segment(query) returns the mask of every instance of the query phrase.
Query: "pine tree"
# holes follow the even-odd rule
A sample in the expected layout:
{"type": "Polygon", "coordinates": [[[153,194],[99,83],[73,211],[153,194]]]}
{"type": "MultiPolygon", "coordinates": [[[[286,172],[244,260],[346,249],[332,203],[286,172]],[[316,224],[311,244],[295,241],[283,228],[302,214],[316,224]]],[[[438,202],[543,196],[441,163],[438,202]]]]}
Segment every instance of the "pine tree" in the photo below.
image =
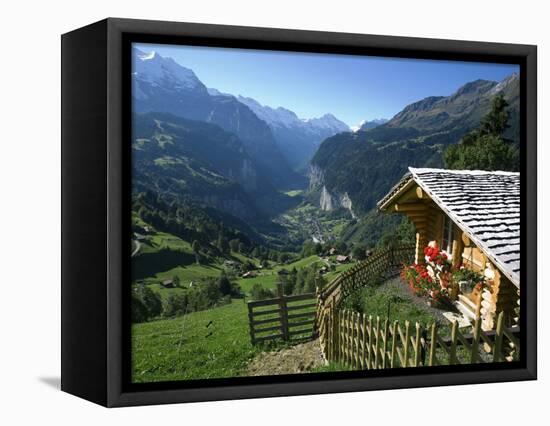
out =
{"type": "Polygon", "coordinates": [[[508,122],[509,114],[507,110],[508,104],[503,96],[499,94],[493,99],[490,110],[482,120],[478,128],[465,135],[459,144],[449,146],[444,153],[445,166],[450,169],[467,170],[493,170],[516,171],[519,169],[519,154],[517,148],[512,145],[511,141],[504,138],[504,133],[509,127],[508,122]]]}

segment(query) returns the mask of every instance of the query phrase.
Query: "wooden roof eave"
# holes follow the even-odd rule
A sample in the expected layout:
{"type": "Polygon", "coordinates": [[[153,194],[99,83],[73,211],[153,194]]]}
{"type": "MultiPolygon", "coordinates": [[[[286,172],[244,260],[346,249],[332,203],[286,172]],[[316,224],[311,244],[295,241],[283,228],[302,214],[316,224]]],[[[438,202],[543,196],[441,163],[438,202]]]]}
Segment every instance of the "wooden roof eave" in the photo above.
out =
{"type": "Polygon", "coordinates": [[[412,175],[406,175],[390,190],[387,197],[381,200],[377,207],[382,211],[386,211],[390,208],[390,212],[395,212],[397,211],[393,208],[398,201],[400,197],[417,184],[414,179],[412,175]]]}

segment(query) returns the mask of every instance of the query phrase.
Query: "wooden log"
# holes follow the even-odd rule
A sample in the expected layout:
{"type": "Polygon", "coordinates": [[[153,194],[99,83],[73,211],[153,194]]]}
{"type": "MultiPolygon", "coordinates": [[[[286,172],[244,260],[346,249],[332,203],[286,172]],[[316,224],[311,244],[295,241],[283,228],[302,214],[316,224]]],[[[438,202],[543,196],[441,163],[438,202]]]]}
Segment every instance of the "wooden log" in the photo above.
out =
{"type": "Polygon", "coordinates": [[[409,203],[403,204],[405,203],[397,204],[396,202],[394,209],[399,212],[413,212],[426,211],[427,209],[425,204],[421,203],[409,203]]]}

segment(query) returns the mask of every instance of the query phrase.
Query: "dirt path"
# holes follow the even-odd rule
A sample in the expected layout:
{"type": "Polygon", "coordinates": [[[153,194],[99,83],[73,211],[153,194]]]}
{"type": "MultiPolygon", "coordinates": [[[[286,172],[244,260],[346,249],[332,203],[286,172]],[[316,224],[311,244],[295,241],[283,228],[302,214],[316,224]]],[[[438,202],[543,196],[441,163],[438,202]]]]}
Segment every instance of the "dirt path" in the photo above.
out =
{"type": "Polygon", "coordinates": [[[295,374],[307,372],[311,370],[326,365],[321,352],[318,339],[312,341],[303,343],[287,348],[276,351],[262,353],[255,357],[249,364],[244,375],[256,376],[263,375],[295,374]]]}

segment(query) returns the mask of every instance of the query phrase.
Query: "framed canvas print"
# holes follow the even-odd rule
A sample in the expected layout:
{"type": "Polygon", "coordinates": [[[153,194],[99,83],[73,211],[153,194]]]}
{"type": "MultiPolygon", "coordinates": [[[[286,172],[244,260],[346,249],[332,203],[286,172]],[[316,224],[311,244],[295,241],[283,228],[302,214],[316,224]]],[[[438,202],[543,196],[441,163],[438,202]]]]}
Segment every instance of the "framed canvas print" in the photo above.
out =
{"type": "Polygon", "coordinates": [[[62,390],[107,406],[119,406],[536,379],[536,46],[116,19],[107,19],[62,36],[62,390]]]}

